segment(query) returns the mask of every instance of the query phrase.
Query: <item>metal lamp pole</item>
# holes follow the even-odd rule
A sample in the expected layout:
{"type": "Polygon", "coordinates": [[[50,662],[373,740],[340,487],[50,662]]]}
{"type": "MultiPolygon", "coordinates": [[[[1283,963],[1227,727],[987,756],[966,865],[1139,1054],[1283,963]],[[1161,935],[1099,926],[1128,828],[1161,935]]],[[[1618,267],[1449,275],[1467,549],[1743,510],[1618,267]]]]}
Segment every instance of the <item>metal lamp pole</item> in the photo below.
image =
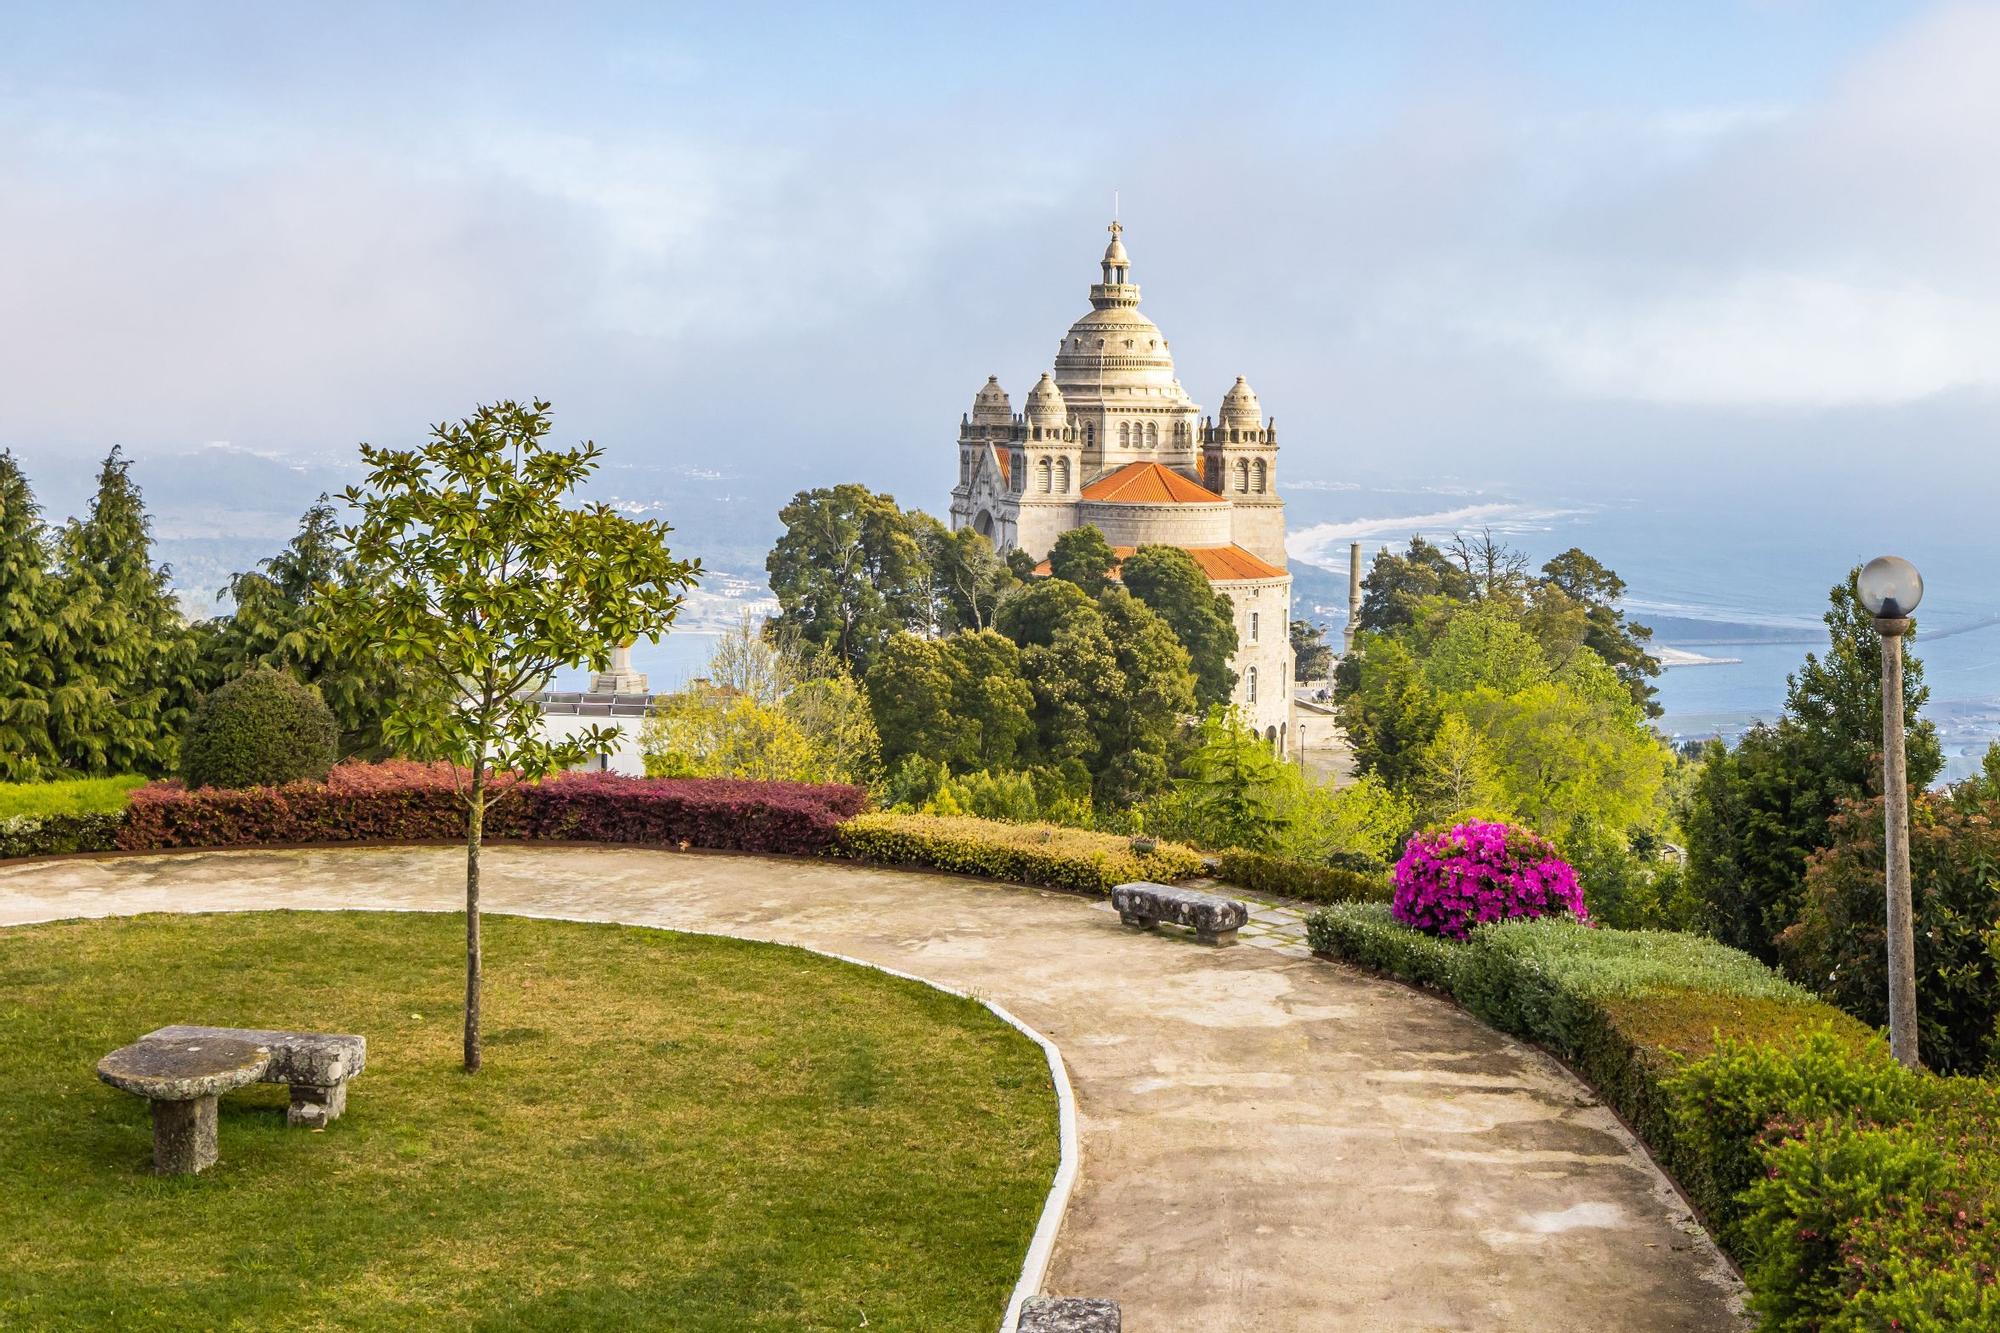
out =
{"type": "Polygon", "coordinates": [[[1873,560],[1861,571],[1856,588],[1882,639],[1883,789],[1885,811],[1888,1008],[1891,1052],[1906,1067],[1918,1067],[1913,911],[1909,851],[1909,811],[1903,703],[1903,641],[1923,592],[1922,577],[1908,561],[1890,555],[1873,560]]]}

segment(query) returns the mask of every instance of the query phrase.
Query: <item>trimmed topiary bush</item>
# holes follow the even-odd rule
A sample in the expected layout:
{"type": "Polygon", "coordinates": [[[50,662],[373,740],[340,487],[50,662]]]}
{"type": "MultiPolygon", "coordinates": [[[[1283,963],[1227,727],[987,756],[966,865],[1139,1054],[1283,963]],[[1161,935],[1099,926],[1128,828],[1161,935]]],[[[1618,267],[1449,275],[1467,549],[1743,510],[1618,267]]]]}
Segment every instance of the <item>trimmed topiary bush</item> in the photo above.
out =
{"type": "Polygon", "coordinates": [[[337,757],[338,727],[319,690],[284,672],[258,666],[208,694],[198,710],[182,743],[182,777],[190,788],[215,787],[233,789],[277,786],[296,781],[325,779],[337,757]]]}
{"type": "Polygon", "coordinates": [[[1528,831],[1497,822],[1469,821],[1447,830],[1412,837],[1394,869],[1393,915],[1398,921],[1431,934],[1463,940],[1473,926],[1513,918],[1534,918],[1564,912],[1580,920],[1587,918],[1582,892],[1573,868],[1558,856],[1550,842],[1528,831]]]}
{"type": "Polygon", "coordinates": [[[1217,878],[1252,893],[1279,896],[1321,903],[1362,901],[1369,902],[1389,902],[1392,892],[1390,883],[1379,867],[1373,874],[1338,865],[1301,860],[1274,854],[1233,848],[1219,854],[1217,878]]]}
{"type": "Polygon", "coordinates": [[[1150,852],[1136,852],[1127,837],[1047,825],[1018,825],[964,817],[864,813],[839,826],[836,852],[842,857],[891,865],[916,866],[1077,891],[1103,893],[1120,884],[1140,880],[1168,882],[1193,878],[1202,872],[1202,856],[1183,845],[1158,840],[1150,852]]]}
{"type": "Polygon", "coordinates": [[[0,859],[115,850],[117,834],[125,818],[124,812],[85,812],[21,815],[0,819],[0,859]]]}

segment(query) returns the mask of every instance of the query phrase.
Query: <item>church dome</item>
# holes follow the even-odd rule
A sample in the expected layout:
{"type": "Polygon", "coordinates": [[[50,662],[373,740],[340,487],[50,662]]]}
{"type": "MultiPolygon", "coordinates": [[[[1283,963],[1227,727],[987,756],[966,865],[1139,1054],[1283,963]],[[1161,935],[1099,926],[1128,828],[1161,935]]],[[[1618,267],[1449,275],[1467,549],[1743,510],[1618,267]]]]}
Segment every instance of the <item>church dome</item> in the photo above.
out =
{"type": "Polygon", "coordinates": [[[973,401],[971,419],[974,425],[1008,425],[1011,420],[1011,405],[1007,394],[999,384],[996,376],[989,376],[987,382],[978,390],[973,401]]]}
{"type": "Polygon", "coordinates": [[[1221,421],[1224,426],[1244,428],[1259,428],[1262,424],[1262,413],[1260,401],[1243,376],[1239,376],[1223,398],[1220,410],[1221,421]]]}
{"type": "Polygon", "coordinates": [[[1029,394],[1026,403],[1026,416],[1031,425],[1060,426],[1067,422],[1068,410],[1063,394],[1049,373],[1045,372],[1029,394]]]}
{"type": "Polygon", "coordinates": [[[1116,222],[1102,262],[1104,280],[1090,286],[1091,310],[1078,319],[1063,337],[1055,362],[1055,379],[1078,411],[1086,404],[1130,405],[1135,397],[1193,409],[1175,377],[1173,362],[1166,337],[1155,323],[1139,310],[1140,288],[1130,280],[1129,258],[1116,222]]]}

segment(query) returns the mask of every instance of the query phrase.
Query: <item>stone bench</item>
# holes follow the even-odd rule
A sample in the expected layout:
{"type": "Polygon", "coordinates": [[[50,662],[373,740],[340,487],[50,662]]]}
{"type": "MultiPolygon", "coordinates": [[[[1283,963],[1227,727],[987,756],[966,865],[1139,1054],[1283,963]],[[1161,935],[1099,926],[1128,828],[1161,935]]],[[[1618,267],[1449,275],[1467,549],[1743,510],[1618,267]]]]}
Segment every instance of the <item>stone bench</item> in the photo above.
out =
{"type": "Polygon", "coordinates": [[[1122,1333],[1122,1318],[1119,1302],[1109,1299],[1037,1296],[1024,1301],[1018,1325],[1018,1333],[1122,1333]]]}
{"type": "Polygon", "coordinates": [[[263,1078],[273,1056],[265,1045],[228,1037],[157,1040],[150,1037],[110,1053],[96,1065],[101,1081],[149,1100],[154,1130],[154,1170],[160,1174],[195,1174],[217,1162],[217,1099],[221,1094],[263,1078]]]}
{"type": "Polygon", "coordinates": [[[150,1032],[141,1042],[164,1041],[234,1040],[261,1046],[269,1050],[269,1062],[256,1081],[290,1084],[291,1098],[287,1113],[287,1125],[321,1128],[341,1115],[345,1107],[347,1082],[362,1073],[366,1064],[366,1042],[363,1036],[175,1025],[150,1032]]]}
{"type": "Polygon", "coordinates": [[[1136,882],[1118,885],[1111,892],[1111,901],[1124,924],[1151,930],[1160,920],[1192,928],[1200,942],[1213,945],[1234,944],[1236,930],[1248,921],[1248,909],[1245,903],[1213,894],[1149,882],[1136,882]]]}

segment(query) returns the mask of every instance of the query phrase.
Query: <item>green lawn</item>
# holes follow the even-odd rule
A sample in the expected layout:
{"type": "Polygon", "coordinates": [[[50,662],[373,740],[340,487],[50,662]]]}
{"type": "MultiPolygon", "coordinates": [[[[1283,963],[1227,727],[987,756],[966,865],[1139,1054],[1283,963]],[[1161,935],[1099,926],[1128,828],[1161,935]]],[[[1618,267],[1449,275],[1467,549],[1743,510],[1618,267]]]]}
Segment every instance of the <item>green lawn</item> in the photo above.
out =
{"type": "Polygon", "coordinates": [[[470,1079],[458,1071],[463,926],[455,915],[261,913],[73,922],[0,931],[0,1328],[209,1328],[992,1329],[1000,1318],[1057,1161],[1057,1109],[1040,1049],[972,1002],[796,950],[638,929],[488,917],[485,1070],[470,1079]],[[322,1133],[284,1127],[282,1087],[258,1085],[222,1099],[220,1165],[197,1177],[152,1177],[146,1104],[94,1078],[100,1055],[168,1022],[360,1032],[369,1038],[369,1070],[351,1085],[348,1113],[322,1133]]]}
{"type": "Polygon", "coordinates": [[[37,815],[57,813],[111,813],[124,809],[131,790],[149,781],[135,774],[123,776],[38,783],[0,783],[0,819],[23,815],[37,815]]]}

